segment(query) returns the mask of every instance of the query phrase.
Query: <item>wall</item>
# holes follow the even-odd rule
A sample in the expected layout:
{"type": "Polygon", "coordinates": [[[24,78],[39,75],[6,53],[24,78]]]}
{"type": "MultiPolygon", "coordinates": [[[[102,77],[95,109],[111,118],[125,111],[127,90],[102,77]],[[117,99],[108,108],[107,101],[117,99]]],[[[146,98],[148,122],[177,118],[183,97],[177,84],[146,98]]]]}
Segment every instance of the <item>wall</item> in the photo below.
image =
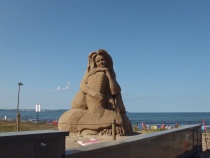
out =
{"type": "Polygon", "coordinates": [[[38,131],[16,132],[0,133],[0,157],[5,158],[72,158],[113,158],[111,157],[120,158],[160,158],[166,157],[171,158],[188,158],[192,157],[197,153],[201,152],[201,148],[202,144],[201,140],[201,125],[192,125],[174,129],[157,132],[150,134],[134,136],[130,138],[119,141],[118,140],[110,142],[91,145],[84,147],[78,147],[65,150],[65,138],[69,133],[64,131],[50,130],[38,131]]]}
{"type": "Polygon", "coordinates": [[[201,125],[191,125],[189,126],[181,127],[169,130],[167,130],[150,134],[134,136],[131,138],[125,139],[122,141],[118,141],[118,140],[110,142],[91,145],[83,147],[79,147],[73,148],[66,150],[66,158],[109,158],[113,157],[118,158],[162,158],[166,157],[169,158],[191,158],[197,153],[201,152],[202,143],[201,140],[201,125]]]}
{"type": "Polygon", "coordinates": [[[43,130],[39,131],[16,132],[0,133],[0,157],[3,158],[65,158],[65,136],[69,135],[69,132],[60,131],[54,130],[43,130]]]}

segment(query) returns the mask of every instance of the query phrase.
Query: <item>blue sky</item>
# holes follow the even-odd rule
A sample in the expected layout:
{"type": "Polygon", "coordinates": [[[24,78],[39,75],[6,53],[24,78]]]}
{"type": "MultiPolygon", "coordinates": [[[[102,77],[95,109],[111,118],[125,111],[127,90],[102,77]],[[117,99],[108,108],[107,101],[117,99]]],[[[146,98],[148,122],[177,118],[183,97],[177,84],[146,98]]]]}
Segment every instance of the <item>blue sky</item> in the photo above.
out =
{"type": "Polygon", "coordinates": [[[210,112],[210,20],[210,0],[198,0],[133,0],[64,0],[60,1],[50,0],[36,0],[32,1],[24,0],[0,0],[0,7],[0,109],[14,109],[17,107],[18,89],[18,82],[25,84],[21,87],[20,94],[20,108],[30,108],[34,109],[36,104],[41,104],[41,109],[70,109],[70,104],[72,100],[79,88],[80,82],[87,67],[87,57],[90,52],[100,49],[106,49],[112,57],[114,62],[114,68],[117,76],[117,80],[121,87],[123,100],[127,111],[134,112],[210,112]]]}

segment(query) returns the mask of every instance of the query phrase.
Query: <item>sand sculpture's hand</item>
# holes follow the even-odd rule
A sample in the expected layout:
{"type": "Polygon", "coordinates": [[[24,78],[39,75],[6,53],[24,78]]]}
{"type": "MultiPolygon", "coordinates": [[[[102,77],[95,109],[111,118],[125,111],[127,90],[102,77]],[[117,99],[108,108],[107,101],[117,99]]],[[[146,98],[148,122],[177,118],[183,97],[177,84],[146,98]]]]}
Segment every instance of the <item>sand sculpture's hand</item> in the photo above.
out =
{"type": "Polygon", "coordinates": [[[97,70],[102,71],[107,74],[108,72],[109,74],[109,69],[107,68],[97,68],[97,70]]]}
{"type": "Polygon", "coordinates": [[[121,136],[125,135],[125,132],[123,127],[121,126],[117,126],[116,129],[116,133],[120,135],[121,136]]]}

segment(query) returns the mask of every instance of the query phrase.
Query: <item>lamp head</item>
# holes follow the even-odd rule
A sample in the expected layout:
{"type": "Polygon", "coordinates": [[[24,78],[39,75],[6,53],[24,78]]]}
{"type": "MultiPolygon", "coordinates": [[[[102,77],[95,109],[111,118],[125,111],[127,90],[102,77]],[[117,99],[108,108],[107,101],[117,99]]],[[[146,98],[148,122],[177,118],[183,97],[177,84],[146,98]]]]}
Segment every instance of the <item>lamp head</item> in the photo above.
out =
{"type": "Polygon", "coordinates": [[[23,83],[21,82],[18,83],[19,86],[23,86],[23,83]]]}

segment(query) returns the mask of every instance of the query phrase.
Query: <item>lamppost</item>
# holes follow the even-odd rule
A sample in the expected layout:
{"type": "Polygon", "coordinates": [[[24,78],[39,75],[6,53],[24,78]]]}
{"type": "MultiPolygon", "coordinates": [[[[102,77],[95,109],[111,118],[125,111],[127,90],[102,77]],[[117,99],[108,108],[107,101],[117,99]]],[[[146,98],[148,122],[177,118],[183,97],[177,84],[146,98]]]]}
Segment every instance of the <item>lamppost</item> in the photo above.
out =
{"type": "Polygon", "coordinates": [[[20,119],[19,106],[19,100],[20,90],[20,86],[23,86],[23,83],[21,82],[18,83],[19,88],[18,93],[18,101],[17,106],[16,119],[16,130],[19,131],[20,119]]]}

